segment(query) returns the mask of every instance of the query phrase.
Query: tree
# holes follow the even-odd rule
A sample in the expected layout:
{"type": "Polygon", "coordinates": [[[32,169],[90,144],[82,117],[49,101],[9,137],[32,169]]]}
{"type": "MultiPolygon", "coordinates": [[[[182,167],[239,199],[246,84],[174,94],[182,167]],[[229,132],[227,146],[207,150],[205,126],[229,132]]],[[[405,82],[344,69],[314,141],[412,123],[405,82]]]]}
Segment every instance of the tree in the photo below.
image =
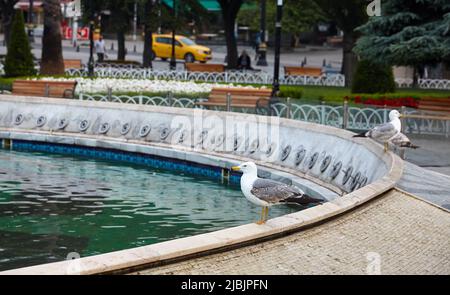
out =
{"type": "Polygon", "coordinates": [[[368,4],[367,0],[314,0],[320,7],[328,19],[335,21],[337,25],[343,32],[343,59],[341,72],[345,75],[346,81],[346,86],[351,86],[353,77],[357,64],[357,57],[353,50],[356,42],[360,35],[355,29],[363,24],[367,21],[368,17],[366,9],[368,4]]]}
{"type": "Polygon", "coordinates": [[[64,65],[62,51],[61,21],[61,5],[60,0],[44,0],[43,4],[44,10],[44,30],[42,42],[42,52],[40,70],[40,74],[45,75],[64,75],[64,65]]]}
{"type": "MultiPolygon", "coordinates": [[[[307,0],[286,0],[284,4],[283,11],[282,28],[283,32],[292,34],[294,47],[299,47],[300,34],[311,29],[316,24],[320,21],[325,19],[325,18],[319,6],[315,2],[307,0]]],[[[253,31],[260,31],[260,10],[258,6],[255,6],[255,8],[241,9],[238,15],[238,22],[248,25],[253,31]]],[[[267,7],[267,14],[266,21],[269,25],[267,27],[270,32],[274,32],[275,28],[276,10],[276,0],[269,0],[267,7]]],[[[258,0],[254,3],[257,4],[258,0]]]]}
{"type": "Polygon", "coordinates": [[[130,26],[130,20],[133,16],[132,7],[135,1],[133,0],[107,0],[106,4],[108,8],[111,12],[111,17],[114,31],[117,33],[118,49],[117,60],[125,60],[126,53],[125,42],[125,34],[130,26]]]}
{"type": "Polygon", "coordinates": [[[24,20],[22,12],[18,9],[15,14],[11,29],[12,34],[11,35],[10,41],[8,44],[8,49],[7,54],[5,60],[5,76],[11,77],[24,76],[34,75],[35,73],[34,65],[33,61],[33,57],[29,43],[28,37],[25,31],[24,20]]]}
{"type": "Polygon", "coordinates": [[[116,33],[118,44],[118,51],[117,60],[125,60],[126,53],[125,44],[125,34],[130,26],[130,20],[132,20],[134,0],[82,0],[83,20],[86,23],[97,20],[97,16],[101,15],[103,10],[109,10],[112,21],[112,28],[116,33]]]}
{"type": "Polygon", "coordinates": [[[143,59],[142,63],[144,67],[152,68],[153,50],[152,52],[153,38],[153,32],[157,29],[159,21],[157,12],[159,7],[158,8],[159,3],[154,0],[143,0],[141,3],[143,13],[142,17],[144,26],[144,42],[143,59]]]}
{"type": "MultiPolygon", "coordinates": [[[[362,32],[363,36],[358,41],[355,50],[362,58],[390,65],[398,65],[413,66],[416,70],[426,64],[434,64],[443,61],[450,61],[450,2],[447,0],[390,0],[383,2],[381,17],[372,17],[366,24],[359,27],[358,31],[362,32]]],[[[416,81],[416,74],[413,79],[416,81]]]]}
{"type": "Polygon", "coordinates": [[[233,69],[237,68],[238,64],[238,59],[237,42],[235,34],[235,27],[237,15],[242,5],[244,0],[218,0],[219,4],[220,4],[224,23],[224,27],[227,47],[227,60],[228,68],[233,69]]]}
{"type": "Polygon", "coordinates": [[[1,10],[0,19],[1,17],[4,33],[4,38],[6,42],[7,46],[8,45],[11,29],[12,24],[15,10],[14,8],[15,4],[20,0],[0,0],[0,12],[1,10]]]}

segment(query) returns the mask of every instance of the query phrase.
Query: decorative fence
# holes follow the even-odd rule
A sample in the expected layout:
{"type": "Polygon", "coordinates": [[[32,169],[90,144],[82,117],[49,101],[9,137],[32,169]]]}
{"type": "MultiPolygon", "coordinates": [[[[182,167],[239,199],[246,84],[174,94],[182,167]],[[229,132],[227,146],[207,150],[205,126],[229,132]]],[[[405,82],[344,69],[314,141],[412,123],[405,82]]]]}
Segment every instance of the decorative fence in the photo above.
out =
{"type": "MultiPolygon", "coordinates": [[[[326,125],[358,131],[363,131],[388,121],[388,115],[391,108],[349,106],[346,102],[342,105],[306,104],[291,103],[289,99],[285,101],[272,103],[269,109],[260,109],[256,111],[260,114],[268,114],[298,120],[326,125]]],[[[195,103],[206,100],[205,98],[191,99],[193,98],[174,98],[170,96],[164,97],[149,97],[140,95],[136,96],[94,95],[80,94],[79,100],[88,100],[105,101],[146,105],[178,107],[185,108],[203,108],[195,103]]],[[[410,134],[443,135],[449,138],[450,132],[450,120],[444,120],[413,118],[403,119],[404,132],[410,134]]],[[[419,110],[402,107],[401,112],[407,115],[420,115],[423,113],[419,110]]],[[[255,109],[233,109],[233,111],[248,112],[255,112],[255,109]]],[[[223,110],[226,108],[215,107],[214,110],[223,110]]]]}
{"type": "MultiPolygon", "coordinates": [[[[272,84],[273,80],[273,75],[265,72],[245,71],[227,71],[223,73],[196,72],[178,71],[163,71],[138,68],[128,65],[113,66],[101,65],[95,69],[95,77],[102,77],[140,79],[157,79],[187,81],[214,82],[254,84],[272,84]]],[[[319,77],[303,76],[289,76],[281,77],[280,84],[285,85],[307,85],[326,86],[345,87],[345,79],[344,75],[338,74],[325,74],[319,77]]],[[[419,79],[418,84],[419,88],[426,89],[435,89],[450,90],[450,80],[436,79],[419,79]]],[[[396,78],[396,84],[398,88],[411,88],[413,84],[413,79],[408,79],[396,78]]],[[[75,76],[87,77],[88,73],[86,69],[66,69],[66,75],[75,76]]]]}
{"type": "MultiPolygon", "coordinates": [[[[273,75],[264,72],[246,71],[228,71],[221,73],[199,72],[177,71],[162,71],[146,69],[132,68],[101,67],[95,69],[95,76],[104,78],[108,77],[115,78],[144,79],[162,79],[167,80],[190,81],[212,82],[217,83],[234,83],[257,84],[273,84],[273,75]]],[[[287,85],[307,85],[336,86],[341,87],[345,86],[345,77],[340,74],[327,74],[319,77],[301,76],[289,76],[280,78],[280,84],[287,85]]],[[[84,69],[66,69],[66,75],[75,76],[88,77],[88,72],[84,69]]]]}

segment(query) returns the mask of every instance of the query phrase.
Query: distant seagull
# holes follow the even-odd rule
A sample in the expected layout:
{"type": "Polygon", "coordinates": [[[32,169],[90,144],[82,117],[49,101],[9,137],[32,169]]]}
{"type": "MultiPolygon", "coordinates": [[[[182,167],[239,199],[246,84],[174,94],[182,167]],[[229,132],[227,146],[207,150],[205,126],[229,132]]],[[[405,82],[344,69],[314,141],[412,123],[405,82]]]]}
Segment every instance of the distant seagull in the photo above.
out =
{"type": "Polygon", "coordinates": [[[400,119],[401,115],[397,110],[392,110],[389,114],[389,118],[390,122],[377,126],[370,130],[353,136],[354,137],[366,137],[371,138],[379,142],[384,143],[384,151],[387,152],[388,148],[388,143],[396,136],[401,132],[401,123],[400,119]]]}
{"type": "Polygon", "coordinates": [[[270,206],[282,203],[294,203],[302,205],[306,205],[316,203],[316,204],[324,202],[320,199],[316,199],[306,195],[303,191],[296,187],[272,180],[266,179],[258,178],[257,173],[257,167],[255,163],[251,162],[247,162],[237,166],[232,167],[232,170],[237,171],[242,171],[243,175],[240,182],[242,191],[245,197],[251,202],[259,206],[262,206],[261,217],[257,224],[262,224],[266,222],[270,206]]]}
{"type": "Polygon", "coordinates": [[[401,148],[407,148],[416,149],[420,147],[418,146],[414,145],[407,136],[402,133],[399,133],[391,139],[390,142],[394,145],[401,148]]]}

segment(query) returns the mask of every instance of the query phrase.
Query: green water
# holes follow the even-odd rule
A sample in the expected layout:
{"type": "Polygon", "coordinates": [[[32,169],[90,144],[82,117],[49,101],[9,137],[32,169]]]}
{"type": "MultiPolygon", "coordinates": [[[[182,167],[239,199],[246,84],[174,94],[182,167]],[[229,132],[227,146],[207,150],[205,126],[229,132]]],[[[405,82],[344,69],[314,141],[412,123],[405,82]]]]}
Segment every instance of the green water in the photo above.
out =
{"type": "MultiPolygon", "coordinates": [[[[217,230],[256,221],[259,216],[260,208],[248,202],[236,186],[231,186],[191,176],[108,161],[39,153],[29,153],[9,151],[0,149],[0,270],[4,270],[43,263],[64,260],[70,252],[78,252],[81,257],[140,246],[217,230]]],[[[294,205],[282,205],[271,209],[270,216],[272,217],[294,212],[301,209],[294,205]]]]}

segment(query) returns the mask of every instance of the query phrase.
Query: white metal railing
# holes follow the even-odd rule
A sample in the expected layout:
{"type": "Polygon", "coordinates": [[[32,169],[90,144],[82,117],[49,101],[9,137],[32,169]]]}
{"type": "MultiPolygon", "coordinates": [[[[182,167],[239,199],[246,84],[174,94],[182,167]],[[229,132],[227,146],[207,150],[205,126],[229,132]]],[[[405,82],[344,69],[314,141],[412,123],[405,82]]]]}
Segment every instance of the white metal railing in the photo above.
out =
{"type": "MultiPolygon", "coordinates": [[[[342,105],[308,104],[291,103],[290,98],[285,101],[272,103],[269,108],[256,109],[257,113],[262,114],[266,114],[298,120],[358,131],[368,130],[378,125],[388,121],[388,116],[392,108],[359,106],[349,106],[346,102],[342,105]]],[[[205,101],[207,98],[175,98],[170,94],[165,97],[150,97],[141,95],[131,96],[122,95],[118,96],[114,95],[97,95],[79,94],[79,100],[88,100],[105,101],[146,105],[179,107],[184,108],[204,108],[196,104],[196,102],[205,101]]],[[[411,115],[419,115],[419,117],[403,119],[404,132],[410,134],[422,134],[450,136],[450,120],[440,119],[436,119],[432,117],[421,116],[423,112],[416,109],[401,107],[402,114],[411,115]]],[[[255,112],[255,109],[246,109],[232,108],[228,107],[214,107],[213,110],[223,110],[230,109],[234,111],[245,112],[255,112]]]]}
{"type": "MultiPolygon", "coordinates": [[[[103,77],[137,79],[159,79],[170,80],[189,81],[193,80],[196,81],[220,83],[228,83],[263,84],[271,84],[273,81],[273,76],[265,72],[245,71],[228,71],[221,73],[199,72],[177,71],[164,71],[136,68],[99,67],[95,69],[95,77],[103,77]]],[[[325,74],[319,77],[301,76],[289,76],[280,78],[280,84],[291,85],[309,85],[332,86],[337,86],[341,87],[345,86],[345,77],[340,74],[325,74]]],[[[84,69],[66,69],[66,75],[75,76],[88,77],[88,72],[84,69]]]]}
{"type": "MultiPolygon", "coordinates": [[[[95,77],[102,77],[123,78],[138,79],[158,79],[187,81],[191,80],[205,82],[214,82],[256,84],[272,84],[273,80],[273,76],[267,72],[244,71],[228,71],[221,73],[198,72],[154,70],[130,66],[130,65],[103,65],[95,69],[95,77]]],[[[307,76],[288,76],[280,78],[280,84],[287,85],[309,85],[326,86],[345,87],[345,77],[341,74],[325,74],[319,77],[307,76]]],[[[450,90],[450,80],[438,79],[418,79],[418,87],[424,89],[435,89],[450,90]]],[[[395,81],[398,88],[411,88],[413,85],[413,79],[396,78],[395,81]]],[[[87,77],[88,73],[86,69],[66,69],[66,75],[75,76],[87,77]]]]}

